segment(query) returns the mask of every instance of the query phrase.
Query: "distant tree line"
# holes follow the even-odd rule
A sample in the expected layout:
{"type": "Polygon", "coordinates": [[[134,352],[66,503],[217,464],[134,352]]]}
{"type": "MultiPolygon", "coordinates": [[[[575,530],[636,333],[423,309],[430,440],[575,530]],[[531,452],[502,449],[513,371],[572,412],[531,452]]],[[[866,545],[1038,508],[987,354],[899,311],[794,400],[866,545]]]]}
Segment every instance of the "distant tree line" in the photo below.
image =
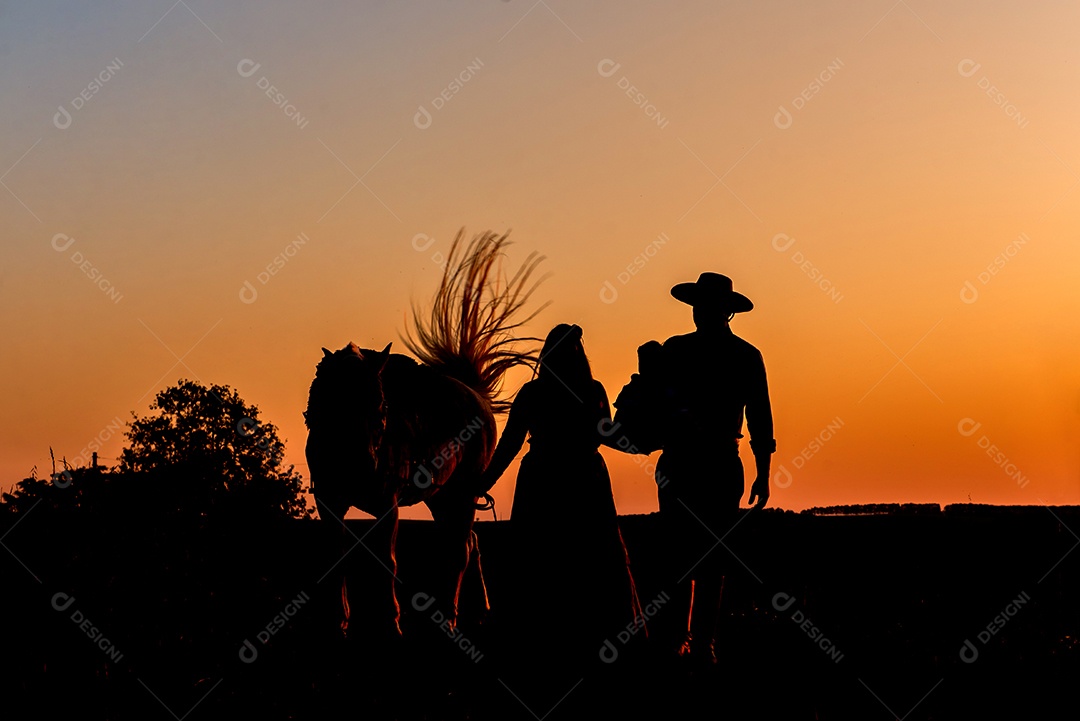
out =
{"type": "Polygon", "coordinates": [[[934,503],[876,503],[874,504],[864,504],[842,505],[810,508],[802,512],[811,515],[878,515],[882,514],[899,515],[932,515],[941,513],[941,505],[934,503]]]}

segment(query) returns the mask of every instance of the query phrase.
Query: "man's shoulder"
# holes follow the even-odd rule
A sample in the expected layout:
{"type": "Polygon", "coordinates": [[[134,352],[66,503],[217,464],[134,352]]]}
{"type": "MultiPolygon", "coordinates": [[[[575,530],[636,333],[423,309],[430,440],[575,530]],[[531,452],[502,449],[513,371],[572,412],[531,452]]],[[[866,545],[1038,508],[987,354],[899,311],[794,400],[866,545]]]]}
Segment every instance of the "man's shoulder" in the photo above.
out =
{"type": "Polygon", "coordinates": [[[763,362],[763,357],[758,348],[749,342],[733,333],[727,333],[719,337],[713,337],[695,331],[687,334],[673,336],[665,341],[663,345],[663,351],[667,357],[672,359],[676,358],[721,352],[744,360],[751,363],[763,362]]]}
{"type": "Polygon", "coordinates": [[[736,335],[732,334],[732,341],[736,346],[750,354],[761,355],[759,349],[748,341],[736,335]]]}
{"type": "Polygon", "coordinates": [[[667,350],[676,349],[697,343],[697,332],[691,332],[686,334],[678,335],[670,337],[662,343],[663,350],[667,350]]]}
{"type": "Polygon", "coordinates": [[[764,357],[758,348],[744,339],[733,335],[733,347],[737,356],[741,358],[742,363],[752,367],[764,367],[764,357]]]}
{"type": "Polygon", "coordinates": [[[715,337],[704,334],[699,331],[693,331],[685,334],[670,337],[662,344],[664,349],[679,348],[696,345],[714,343],[718,341],[729,343],[737,347],[755,352],[759,352],[757,348],[749,342],[733,333],[726,333],[715,337]]]}

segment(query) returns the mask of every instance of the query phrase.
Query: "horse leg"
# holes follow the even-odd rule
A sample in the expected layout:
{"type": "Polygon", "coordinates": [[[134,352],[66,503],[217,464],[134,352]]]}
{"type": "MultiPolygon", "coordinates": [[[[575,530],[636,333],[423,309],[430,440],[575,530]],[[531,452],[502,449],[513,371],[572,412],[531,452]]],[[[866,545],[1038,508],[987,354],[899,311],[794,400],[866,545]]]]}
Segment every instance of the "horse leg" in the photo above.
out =
{"type": "Polygon", "coordinates": [[[305,451],[311,477],[311,489],[314,495],[318,517],[324,531],[327,555],[325,575],[319,580],[332,587],[320,595],[326,598],[327,615],[336,614],[340,633],[347,633],[350,617],[350,610],[348,598],[347,565],[344,561],[350,546],[349,539],[350,533],[344,522],[344,518],[351,505],[347,487],[342,481],[345,469],[340,467],[340,458],[326,434],[311,430],[308,435],[305,451]],[[337,611],[330,611],[336,605],[337,611]]]}
{"type": "Polygon", "coordinates": [[[479,552],[475,534],[472,529],[475,512],[475,499],[444,490],[425,501],[431,512],[440,536],[440,578],[436,587],[436,600],[440,605],[451,627],[457,623],[460,592],[466,569],[472,567],[483,591],[482,599],[485,606],[487,598],[479,562],[479,552]]]}
{"type": "Polygon", "coordinates": [[[333,546],[337,555],[327,576],[340,591],[340,629],[350,636],[349,629],[354,610],[362,623],[365,615],[380,636],[400,637],[400,609],[396,596],[396,541],[399,523],[398,507],[395,499],[372,508],[376,520],[364,534],[358,536],[345,524],[344,517],[349,505],[317,498],[316,502],[320,517],[333,527],[333,546]],[[350,587],[354,598],[350,605],[350,587]],[[362,593],[366,587],[370,592],[362,593]]]}
{"type": "Polygon", "coordinates": [[[399,513],[396,496],[379,513],[375,513],[376,520],[369,530],[355,541],[358,545],[362,544],[368,551],[357,549],[355,553],[362,553],[378,563],[372,570],[372,615],[378,634],[392,639],[400,637],[400,608],[396,594],[397,569],[396,554],[396,542],[399,524],[399,513]]]}
{"type": "Polygon", "coordinates": [[[490,610],[490,603],[481,563],[481,557],[478,542],[478,537],[475,530],[470,530],[469,539],[469,557],[462,582],[462,588],[473,587],[477,598],[480,613],[486,615],[490,610]]]}
{"type": "Polygon", "coordinates": [[[333,564],[327,574],[335,590],[333,592],[338,600],[332,601],[327,594],[327,605],[328,609],[333,605],[337,605],[338,625],[342,634],[347,632],[350,616],[346,564],[342,562],[349,546],[347,540],[349,533],[343,519],[349,507],[348,504],[324,495],[316,495],[316,504],[319,518],[323,528],[329,530],[327,544],[334,559],[333,564]]]}

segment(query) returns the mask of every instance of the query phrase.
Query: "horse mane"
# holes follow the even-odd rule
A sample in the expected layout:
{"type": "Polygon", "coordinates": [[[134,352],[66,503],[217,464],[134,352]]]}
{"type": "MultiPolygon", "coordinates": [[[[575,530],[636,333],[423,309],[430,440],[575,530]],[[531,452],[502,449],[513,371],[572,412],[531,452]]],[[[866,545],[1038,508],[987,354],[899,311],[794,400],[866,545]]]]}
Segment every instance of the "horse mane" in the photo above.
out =
{"type": "Polygon", "coordinates": [[[493,413],[509,410],[510,401],[498,399],[503,377],[508,370],[521,364],[535,368],[540,357],[535,346],[524,350],[517,347],[522,342],[541,342],[540,338],[515,336],[513,332],[536,316],[549,302],[521,320],[515,318],[537,287],[547,276],[531,281],[536,269],[545,258],[534,250],[511,278],[506,279],[501,265],[505,247],[510,244],[508,233],[501,235],[488,231],[476,236],[466,244],[463,227],[453,241],[438,289],[435,294],[426,321],[416,304],[412,305],[412,330],[407,329],[403,340],[407,348],[423,363],[473,389],[490,403],[493,413]]]}
{"type": "MultiPolygon", "coordinates": [[[[339,425],[348,421],[351,416],[357,412],[355,405],[356,396],[363,378],[355,372],[356,366],[347,366],[348,359],[354,357],[358,360],[364,360],[365,351],[351,341],[346,347],[334,353],[324,350],[324,356],[316,366],[316,374],[310,387],[307,408],[303,414],[306,427],[310,430],[318,426],[339,425]]],[[[368,353],[376,353],[372,349],[368,353]]]]}

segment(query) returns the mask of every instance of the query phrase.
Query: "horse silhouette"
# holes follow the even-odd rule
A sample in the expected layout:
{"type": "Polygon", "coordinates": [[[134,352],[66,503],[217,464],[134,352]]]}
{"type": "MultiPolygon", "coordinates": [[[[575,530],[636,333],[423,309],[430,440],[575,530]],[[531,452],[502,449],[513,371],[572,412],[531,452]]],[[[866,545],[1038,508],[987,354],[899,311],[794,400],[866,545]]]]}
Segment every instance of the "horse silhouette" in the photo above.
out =
{"type": "MultiPolygon", "coordinates": [[[[541,279],[531,282],[542,257],[533,251],[510,280],[500,271],[508,236],[485,232],[466,244],[463,229],[453,242],[426,321],[413,305],[413,331],[406,331],[405,345],[420,360],[390,352],[390,343],[381,352],[351,344],[333,353],[325,348],[310,389],[305,421],[309,431],[305,453],[320,519],[341,525],[340,539],[351,548],[356,546],[341,520],[351,506],[373,515],[377,520],[361,541],[389,572],[372,581],[369,591],[374,623],[395,636],[400,635],[395,552],[399,508],[425,502],[444,539],[433,552],[444,555],[437,564],[443,574],[425,600],[432,597],[451,627],[457,622],[458,602],[465,570],[473,564],[485,607],[486,600],[473,521],[481,489],[479,479],[490,459],[496,440],[495,413],[507,411],[509,402],[498,397],[505,372],[518,365],[536,366],[536,349],[520,350],[520,342],[536,342],[536,338],[515,336],[515,331],[541,310],[543,306],[524,319],[516,320],[541,279]]],[[[348,575],[342,570],[343,629],[349,628],[348,575]]]]}

